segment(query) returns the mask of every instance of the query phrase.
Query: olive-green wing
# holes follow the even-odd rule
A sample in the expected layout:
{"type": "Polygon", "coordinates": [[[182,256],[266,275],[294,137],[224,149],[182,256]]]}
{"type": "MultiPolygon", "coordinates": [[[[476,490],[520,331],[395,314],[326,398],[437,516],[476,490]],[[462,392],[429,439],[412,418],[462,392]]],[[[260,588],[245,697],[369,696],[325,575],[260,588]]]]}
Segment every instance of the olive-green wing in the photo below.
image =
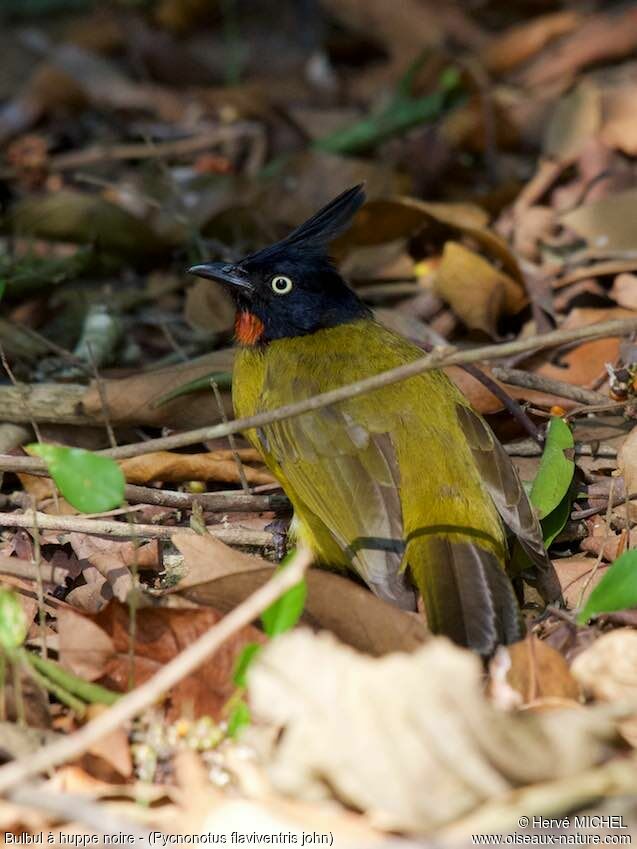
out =
{"type": "MultiPolygon", "coordinates": [[[[321,524],[321,533],[328,533],[354,569],[378,596],[407,609],[416,609],[416,594],[402,567],[404,548],[398,463],[389,432],[373,432],[360,421],[356,420],[350,404],[347,410],[337,407],[323,408],[301,416],[274,423],[256,432],[264,452],[279,468],[300,509],[301,522],[308,512],[321,524]]],[[[319,393],[319,387],[294,378],[289,381],[286,397],[296,399],[319,393]]]]}
{"type": "Polygon", "coordinates": [[[554,601],[560,597],[561,592],[554,569],[548,557],[542,538],[541,528],[511,460],[485,421],[468,407],[457,404],[458,419],[465,434],[481,477],[504,523],[515,536],[531,560],[536,570],[535,582],[545,601],[554,601]]]}

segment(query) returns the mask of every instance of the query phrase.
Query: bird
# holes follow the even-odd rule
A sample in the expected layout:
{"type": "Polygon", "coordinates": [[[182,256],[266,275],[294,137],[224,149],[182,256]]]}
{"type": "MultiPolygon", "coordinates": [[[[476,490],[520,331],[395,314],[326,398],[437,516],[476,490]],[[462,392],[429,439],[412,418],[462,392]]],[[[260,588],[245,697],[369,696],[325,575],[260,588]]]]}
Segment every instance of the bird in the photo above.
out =
{"type": "MultiPolygon", "coordinates": [[[[293,506],[295,531],[322,565],[355,573],[379,597],[405,610],[416,611],[421,595],[429,629],[488,658],[499,645],[513,643],[524,637],[524,627],[514,586],[506,570],[509,537],[517,539],[534,567],[538,587],[548,600],[557,594],[538,521],[509,457],[489,427],[443,370],[432,370],[335,404],[247,430],[245,434],[281,485],[293,506]]],[[[232,395],[235,414],[240,418],[274,410],[419,359],[424,355],[421,348],[377,322],[371,311],[340,274],[329,252],[330,243],[347,229],[366,198],[363,184],[346,190],[279,241],[234,262],[206,262],[191,267],[188,273],[224,284],[236,303],[235,336],[238,347],[233,374],[232,395]]]]}

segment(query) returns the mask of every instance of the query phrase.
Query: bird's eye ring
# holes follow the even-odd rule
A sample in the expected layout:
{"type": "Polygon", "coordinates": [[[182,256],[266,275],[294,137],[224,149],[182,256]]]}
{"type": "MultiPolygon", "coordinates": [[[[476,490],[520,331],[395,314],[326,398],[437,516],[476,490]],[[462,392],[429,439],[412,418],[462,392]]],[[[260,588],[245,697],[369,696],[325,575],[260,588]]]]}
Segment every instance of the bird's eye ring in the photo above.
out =
{"type": "Polygon", "coordinates": [[[278,275],[271,279],[271,287],[275,294],[280,295],[288,294],[293,289],[293,282],[288,276],[278,275]]]}

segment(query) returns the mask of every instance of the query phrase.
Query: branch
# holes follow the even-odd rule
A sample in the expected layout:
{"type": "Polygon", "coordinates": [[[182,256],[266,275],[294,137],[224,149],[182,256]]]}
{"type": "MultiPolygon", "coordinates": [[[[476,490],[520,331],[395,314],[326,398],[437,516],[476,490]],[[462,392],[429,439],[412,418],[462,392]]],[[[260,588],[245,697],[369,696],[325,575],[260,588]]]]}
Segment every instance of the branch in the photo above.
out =
{"type": "Polygon", "coordinates": [[[562,381],[550,378],[537,374],[511,368],[496,366],[492,368],[493,376],[504,383],[515,386],[523,387],[554,395],[563,398],[590,405],[608,404],[608,397],[600,393],[573,385],[562,381]]]}
{"type": "MultiPolygon", "coordinates": [[[[430,354],[409,363],[301,401],[249,417],[181,433],[170,436],[122,446],[99,453],[118,459],[138,456],[160,450],[169,450],[215,439],[246,430],[263,426],[356,397],[429,371],[450,366],[504,358],[581,340],[626,335],[637,331],[637,319],[618,319],[580,328],[554,331],[543,335],[497,345],[491,345],[464,351],[456,351],[430,354]]],[[[47,469],[45,463],[37,458],[22,458],[29,461],[23,469],[27,471],[47,469]]]]}
{"type": "Polygon", "coordinates": [[[142,711],[154,704],[169,690],[194,671],[212,655],[236,632],[249,624],[286,591],[300,582],[312,559],[308,550],[300,549],[287,567],[275,573],[271,579],[235,608],[219,622],[163,667],[146,682],[124,696],[112,707],[73,733],[58,740],[25,757],[0,767],[0,793],[4,793],[42,772],[60,764],[79,757],[98,741],[120,727],[142,711]]]}
{"type": "MultiPolygon", "coordinates": [[[[130,538],[169,539],[177,532],[196,533],[191,529],[186,527],[129,523],[85,518],[74,516],[50,515],[42,513],[35,513],[39,530],[49,530],[65,532],[77,532],[117,538],[130,538]]],[[[228,545],[242,545],[260,547],[272,545],[272,535],[267,532],[244,529],[231,530],[208,527],[207,529],[210,534],[228,545]]],[[[0,527],[15,527],[31,529],[34,523],[34,515],[31,510],[23,513],[0,513],[0,527]]]]}
{"type": "Polygon", "coordinates": [[[425,372],[450,366],[506,357],[585,339],[626,335],[637,331],[637,319],[619,319],[581,328],[554,331],[544,335],[502,344],[486,346],[465,351],[427,355],[412,362],[307,399],[250,417],[178,434],[169,437],[133,444],[102,452],[114,458],[126,458],[155,451],[186,446],[269,424],[368,393],[425,372]]]}

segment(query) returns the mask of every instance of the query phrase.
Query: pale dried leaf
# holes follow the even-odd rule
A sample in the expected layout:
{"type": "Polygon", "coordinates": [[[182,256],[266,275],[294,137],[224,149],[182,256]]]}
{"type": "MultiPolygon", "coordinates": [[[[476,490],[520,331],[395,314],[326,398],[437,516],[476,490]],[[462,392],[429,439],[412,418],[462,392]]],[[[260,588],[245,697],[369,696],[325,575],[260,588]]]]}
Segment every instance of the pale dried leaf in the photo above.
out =
{"type": "Polygon", "coordinates": [[[367,812],[372,821],[387,828],[426,833],[471,812],[489,799],[502,797],[513,788],[576,774],[600,761],[606,752],[602,740],[612,738],[615,724],[598,712],[582,710],[513,715],[498,711],[483,697],[481,661],[474,655],[438,637],[411,655],[393,654],[381,659],[368,659],[335,642],[331,635],[299,631],[284,635],[267,646],[247,677],[251,704],[256,717],[286,728],[270,758],[269,773],[278,791],[303,798],[325,797],[330,791],[348,805],[367,812]]]}

